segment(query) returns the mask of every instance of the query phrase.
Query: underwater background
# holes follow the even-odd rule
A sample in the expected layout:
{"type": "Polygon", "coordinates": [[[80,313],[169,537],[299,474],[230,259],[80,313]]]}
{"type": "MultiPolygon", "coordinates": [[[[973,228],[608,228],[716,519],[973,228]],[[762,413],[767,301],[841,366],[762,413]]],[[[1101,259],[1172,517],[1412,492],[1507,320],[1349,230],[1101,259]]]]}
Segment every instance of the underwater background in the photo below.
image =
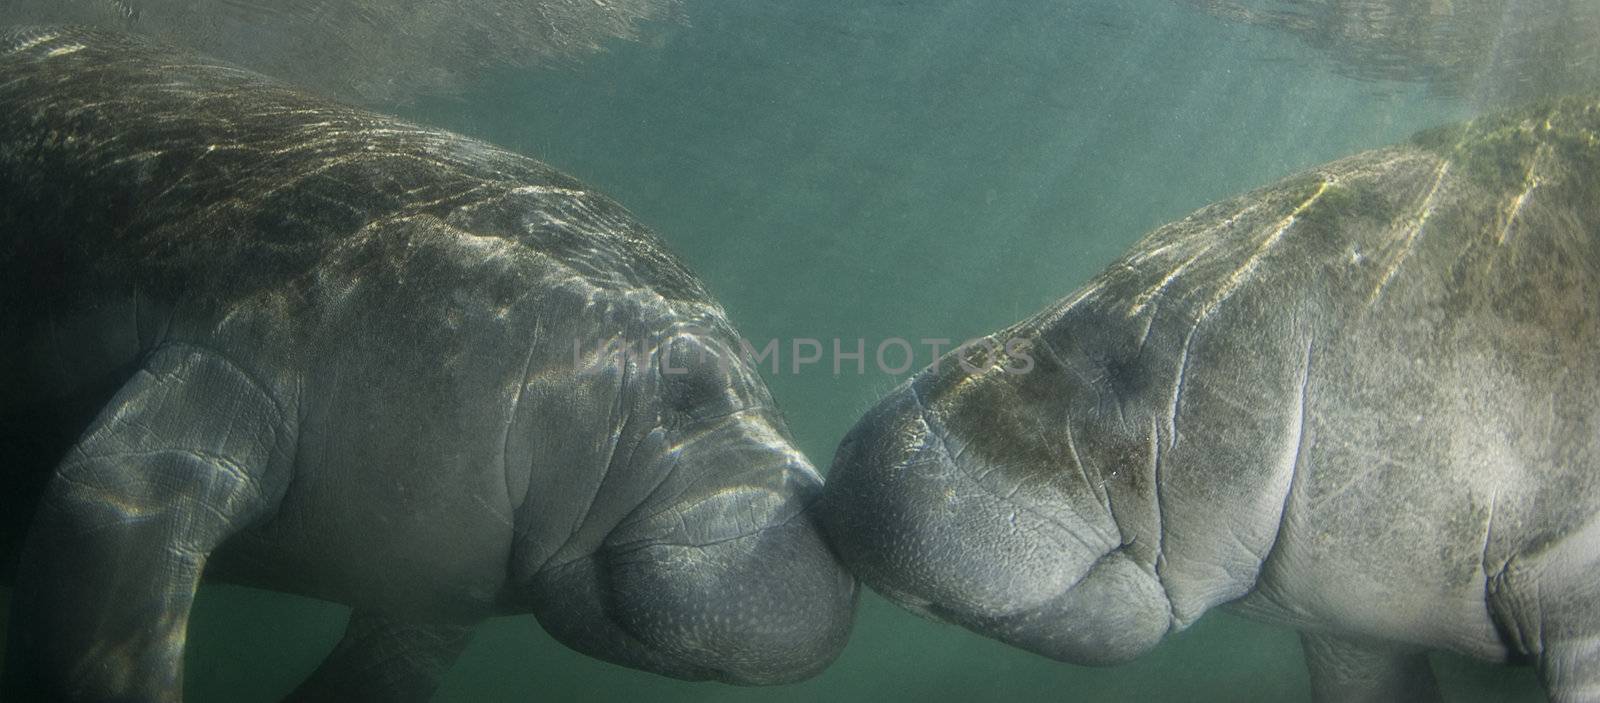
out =
{"type": "MultiPolygon", "coordinates": [[[[909,339],[917,353],[912,371],[933,359],[922,339],[961,340],[1001,328],[1071,292],[1146,232],[1204,205],[1329,160],[1402,140],[1416,130],[1476,114],[1471,97],[1437,93],[1422,84],[1351,78],[1299,37],[1225,20],[1174,0],[684,0],[684,20],[649,28],[643,41],[616,41],[599,53],[532,70],[502,71],[444,98],[413,103],[400,114],[541,158],[622,202],[693,266],[755,347],[779,339],[780,368],[765,374],[800,446],[825,473],[837,441],[875,399],[904,379],[878,370],[872,352],[885,338],[909,339]],[[796,337],[821,341],[822,360],[795,370],[789,345],[796,337]],[[867,362],[833,369],[835,338],[850,353],[862,339],[867,362]]],[[[530,616],[485,622],[434,698],[439,701],[970,701],[1297,701],[1310,695],[1296,634],[1216,611],[1135,663],[1102,670],[1061,664],[902,611],[865,592],[851,643],[831,669],[800,685],[758,689],[675,681],[591,660],[554,643],[530,616]]],[[[190,625],[186,694],[190,701],[274,701],[294,687],[338,640],[348,610],[338,605],[249,589],[208,584],[201,592],[190,625]]],[[[1436,654],[1442,690],[1451,701],[1544,700],[1531,669],[1499,667],[1436,654]]]]}

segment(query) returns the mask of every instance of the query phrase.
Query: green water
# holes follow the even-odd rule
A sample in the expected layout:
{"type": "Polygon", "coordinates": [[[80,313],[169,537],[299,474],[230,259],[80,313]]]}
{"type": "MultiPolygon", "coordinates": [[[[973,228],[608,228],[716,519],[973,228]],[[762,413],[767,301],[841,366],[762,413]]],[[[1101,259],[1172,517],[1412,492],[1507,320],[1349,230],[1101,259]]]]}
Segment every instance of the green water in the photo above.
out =
{"type": "MultiPolygon", "coordinates": [[[[963,338],[1005,325],[1072,291],[1144,232],[1214,200],[1343,155],[1400,140],[1416,129],[1461,118],[1466,108],[1411,87],[1340,79],[1301,43],[1255,29],[1226,25],[1165,0],[717,1],[687,3],[688,26],[664,28],[649,43],[617,45],[588,61],[535,74],[499,75],[458,102],[419,105],[409,115],[540,157],[615,197],[657,230],[700,273],[750,340],[864,338],[869,350],[881,339],[963,338]]],[[[1059,664],[905,613],[868,593],[851,643],[832,669],[803,684],[761,690],[678,682],[589,660],[556,644],[528,616],[487,622],[440,689],[439,701],[813,701],[1289,701],[1309,698],[1304,666],[1294,633],[1217,612],[1132,665],[1099,670],[1059,664]]],[[[274,701],[314,667],[343,629],[343,607],[239,588],[206,587],[192,618],[187,690],[192,701],[274,701]]],[[[824,469],[836,442],[872,400],[900,380],[871,369],[834,375],[826,363],[768,377],[803,449],[824,469]]],[[[1450,700],[1543,700],[1530,670],[1489,667],[1440,655],[1435,659],[1450,700]]]]}

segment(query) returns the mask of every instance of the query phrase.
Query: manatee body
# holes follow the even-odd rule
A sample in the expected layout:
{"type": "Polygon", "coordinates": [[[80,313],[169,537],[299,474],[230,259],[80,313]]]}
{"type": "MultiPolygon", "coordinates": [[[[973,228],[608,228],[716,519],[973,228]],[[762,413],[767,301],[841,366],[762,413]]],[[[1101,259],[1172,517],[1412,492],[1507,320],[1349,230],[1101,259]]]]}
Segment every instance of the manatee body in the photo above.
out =
{"type": "Polygon", "coordinates": [[[2,699],[178,700],[186,618],[201,575],[348,603],[354,612],[343,641],[298,693],[308,698],[402,700],[426,697],[479,618],[530,612],[564,644],[603,659],[676,677],[770,684],[814,674],[844,645],[856,590],[802,510],[820,494],[820,477],[796,449],[758,374],[734,354],[740,338],[694,276],[619,205],[542,164],[460,136],[325,102],[256,75],[125,36],[81,30],[27,29],[0,35],[0,438],[6,577],[15,580],[2,699]]]}
{"type": "Polygon", "coordinates": [[[1571,99],[1419,135],[1411,143],[1347,158],[1195,213],[1152,233],[1078,293],[913,377],[871,410],[842,442],[818,514],[843,559],[862,580],[906,607],[1047,656],[1081,664],[1132,659],[1220,603],[1301,630],[1315,691],[1329,700],[1419,700],[1438,695],[1423,651],[1438,647],[1496,661],[1534,663],[1555,701],[1600,700],[1600,314],[1600,102],[1571,99]]]}

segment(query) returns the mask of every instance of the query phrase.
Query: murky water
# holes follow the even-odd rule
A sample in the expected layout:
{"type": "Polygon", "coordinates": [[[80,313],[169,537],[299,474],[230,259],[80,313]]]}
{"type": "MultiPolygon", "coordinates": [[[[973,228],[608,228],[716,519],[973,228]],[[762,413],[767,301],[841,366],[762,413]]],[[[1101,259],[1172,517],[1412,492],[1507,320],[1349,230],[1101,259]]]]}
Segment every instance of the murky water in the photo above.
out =
{"type": "MultiPolygon", "coordinates": [[[[871,401],[902,378],[878,370],[873,351],[887,338],[910,340],[919,366],[933,357],[921,339],[960,339],[1005,325],[1070,292],[1143,233],[1209,202],[1328,160],[1402,139],[1415,130],[1469,115],[1468,106],[1412,86],[1342,78],[1302,42],[1256,28],[1229,24],[1169,0],[984,0],[808,2],[687,2],[688,25],[663,28],[648,43],[617,43],[609,52],[549,70],[495,76],[457,101],[423,102],[408,115],[548,160],[620,200],[692,264],[755,346],[779,339],[780,367],[768,379],[803,449],[825,468],[839,438],[871,401]],[[818,339],[822,359],[795,369],[792,341],[818,339]],[[835,374],[833,341],[852,353],[860,339],[867,368],[846,357],[835,374]]],[[[1134,664],[1103,670],[1061,665],[904,612],[869,594],[849,648],[831,669],[807,683],[763,690],[677,682],[589,660],[556,644],[528,617],[487,622],[438,692],[440,701],[606,700],[1151,701],[1274,701],[1307,699],[1310,690],[1294,633],[1216,612],[1134,664]]],[[[191,627],[187,693],[193,701],[273,701],[314,667],[343,629],[343,607],[239,588],[209,587],[202,592],[191,627]]],[[[1442,654],[1435,659],[1450,700],[1543,700],[1530,671],[1473,664],[1442,654]]]]}

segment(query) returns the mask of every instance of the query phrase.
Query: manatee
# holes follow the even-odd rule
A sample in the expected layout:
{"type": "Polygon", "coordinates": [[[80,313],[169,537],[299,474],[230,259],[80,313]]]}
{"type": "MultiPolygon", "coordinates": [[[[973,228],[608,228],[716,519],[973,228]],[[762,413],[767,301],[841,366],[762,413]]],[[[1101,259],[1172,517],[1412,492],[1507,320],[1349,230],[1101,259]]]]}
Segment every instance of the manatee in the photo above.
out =
{"type": "Polygon", "coordinates": [[[817,513],[825,531],[857,578],[909,609],[1060,661],[1109,665],[1139,656],[1218,605],[1300,630],[1315,694],[1322,700],[1423,700],[1439,696],[1425,653],[1438,648],[1497,662],[1533,664],[1553,701],[1600,701],[1600,341],[1600,100],[1568,98],[1417,135],[1409,143],[1352,156],[1206,208],[1151,233],[1077,292],[1032,316],[940,360],[888,394],[842,440],[817,513]]]}
{"type": "Polygon", "coordinates": [[[426,697],[481,618],[530,612],[560,642],[597,658],[674,677],[754,684],[794,681],[820,671],[843,646],[854,613],[855,582],[829,552],[807,508],[821,493],[820,477],[798,450],[759,375],[736,353],[742,340],[699,280],[622,206],[543,164],[464,137],[331,103],[249,72],[131,36],[77,29],[14,29],[0,37],[0,420],[5,562],[14,581],[3,689],[5,700],[179,700],[187,613],[203,576],[351,605],[345,637],[297,694],[311,700],[412,700],[426,697]]]}

